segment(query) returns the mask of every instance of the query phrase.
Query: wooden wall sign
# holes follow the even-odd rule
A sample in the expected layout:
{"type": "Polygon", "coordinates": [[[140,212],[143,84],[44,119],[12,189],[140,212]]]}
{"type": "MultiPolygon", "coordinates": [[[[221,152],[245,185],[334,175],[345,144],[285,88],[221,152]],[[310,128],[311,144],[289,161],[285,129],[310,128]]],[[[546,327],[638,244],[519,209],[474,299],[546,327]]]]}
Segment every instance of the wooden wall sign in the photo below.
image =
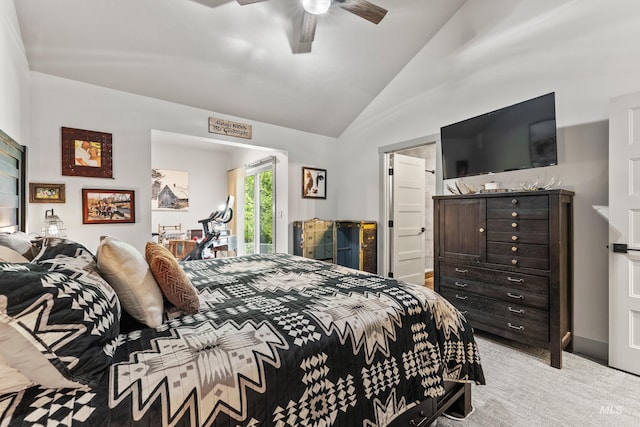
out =
{"type": "Polygon", "coordinates": [[[209,132],[212,133],[220,134],[248,139],[252,139],[252,126],[248,124],[211,117],[209,117],[209,132]]]}

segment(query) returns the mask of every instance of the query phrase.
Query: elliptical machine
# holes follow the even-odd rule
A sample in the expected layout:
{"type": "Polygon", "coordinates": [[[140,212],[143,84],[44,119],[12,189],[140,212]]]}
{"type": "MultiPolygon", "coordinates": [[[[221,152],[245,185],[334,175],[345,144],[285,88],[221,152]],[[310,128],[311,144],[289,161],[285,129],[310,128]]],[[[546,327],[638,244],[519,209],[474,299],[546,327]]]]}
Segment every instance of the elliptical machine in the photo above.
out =
{"type": "Polygon", "coordinates": [[[216,230],[214,226],[229,223],[233,216],[232,206],[234,201],[234,196],[229,195],[225,204],[220,207],[217,211],[213,212],[209,217],[198,221],[203,226],[203,238],[199,241],[194,249],[182,259],[183,261],[194,260],[201,260],[204,251],[213,245],[220,236],[220,231],[216,230]]]}

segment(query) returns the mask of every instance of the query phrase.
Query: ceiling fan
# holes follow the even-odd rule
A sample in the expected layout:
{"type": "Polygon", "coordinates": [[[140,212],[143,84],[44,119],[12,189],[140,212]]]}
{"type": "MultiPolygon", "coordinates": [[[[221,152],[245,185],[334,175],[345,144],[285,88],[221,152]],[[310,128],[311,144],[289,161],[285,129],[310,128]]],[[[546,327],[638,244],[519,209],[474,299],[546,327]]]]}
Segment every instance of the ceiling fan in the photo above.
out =
{"type": "MultiPolygon", "coordinates": [[[[341,8],[350,12],[375,24],[378,24],[383,19],[388,11],[365,0],[300,0],[304,10],[304,13],[300,37],[300,45],[309,45],[314,40],[317,21],[317,16],[327,12],[331,6],[333,2],[338,3],[341,8]]],[[[245,5],[265,1],[267,0],[235,0],[241,5],[245,5]]],[[[294,50],[294,53],[307,52],[311,50],[294,50]]]]}

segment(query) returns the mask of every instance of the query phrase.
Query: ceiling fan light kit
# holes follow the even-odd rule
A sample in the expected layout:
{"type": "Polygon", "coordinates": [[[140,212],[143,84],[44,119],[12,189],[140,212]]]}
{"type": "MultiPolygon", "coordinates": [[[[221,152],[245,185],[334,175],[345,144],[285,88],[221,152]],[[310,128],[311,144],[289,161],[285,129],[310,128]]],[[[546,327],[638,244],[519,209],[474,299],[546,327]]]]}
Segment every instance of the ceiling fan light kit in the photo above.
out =
{"type": "MultiPolygon", "coordinates": [[[[317,22],[316,16],[326,13],[330,8],[334,0],[300,0],[302,6],[305,12],[302,21],[302,26],[300,30],[300,46],[293,49],[293,53],[310,53],[310,45],[314,39],[317,22]]],[[[388,11],[366,0],[335,0],[339,7],[368,21],[377,24],[383,19],[388,11]]],[[[265,1],[267,0],[236,0],[239,5],[246,5],[265,1]]]]}
{"type": "Polygon", "coordinates": [[[326,13],[329,9],[333,0],[301,0],[302,5],[305,11],[311,14],[318,15],[326,13]]]}

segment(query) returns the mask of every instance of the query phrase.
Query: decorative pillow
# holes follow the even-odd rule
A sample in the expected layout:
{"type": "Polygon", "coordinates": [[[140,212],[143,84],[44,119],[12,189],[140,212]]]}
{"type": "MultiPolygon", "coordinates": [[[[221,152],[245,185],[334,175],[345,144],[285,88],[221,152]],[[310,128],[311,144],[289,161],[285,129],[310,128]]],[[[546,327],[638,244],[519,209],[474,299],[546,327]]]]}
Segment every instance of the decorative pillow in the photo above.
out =
{"type": "Polygon", "coordinates": [[[97,266],[101,275],[112,287],[116,293],[123,309],[135,319],[150,327],[154,328],[162,324],[164,305],[162,293],[145,259],[140,252],[131,245],[112,237],[102,237],[97,253],[97,266]]]}
{"type": "Polygon", "coordinates": [[[48,271],[45,265],[0,263],[0,355],[7,361],[8,365],[22,373],[35,383],[50,388],[65,388],[97,385],[105,369],[110,365],[116,346],[119,329],[119,307],[105,291],[105,283],[93,281],[88,275],[80,276],[76,272],[48,271]]]}
{"type": "Polygon", "coordinates": [[[8,247],[14,250],[25,257],[30,261],[33,257],[31,246],[31,238],[25,233],[21,231],[17,231],[12,233],[0,233],[0,246],[8,247]]]}
{"type": "Polygon", "coordinates": [[[28,263],[30,259],[28,259],[14,250],[8,247],[0,246],[0,261],[4,262],[21,263],[28,263]]]}
{"type": "Polygon", "coordinates": [[[199,311],[200,304],[197,292],[184,271],[170,251],[161,245],[151,242],[147,242],[145,249],[145,258],[150,267],[153,274],[167,300],[185,312],[193,314],[199,311]]]}

